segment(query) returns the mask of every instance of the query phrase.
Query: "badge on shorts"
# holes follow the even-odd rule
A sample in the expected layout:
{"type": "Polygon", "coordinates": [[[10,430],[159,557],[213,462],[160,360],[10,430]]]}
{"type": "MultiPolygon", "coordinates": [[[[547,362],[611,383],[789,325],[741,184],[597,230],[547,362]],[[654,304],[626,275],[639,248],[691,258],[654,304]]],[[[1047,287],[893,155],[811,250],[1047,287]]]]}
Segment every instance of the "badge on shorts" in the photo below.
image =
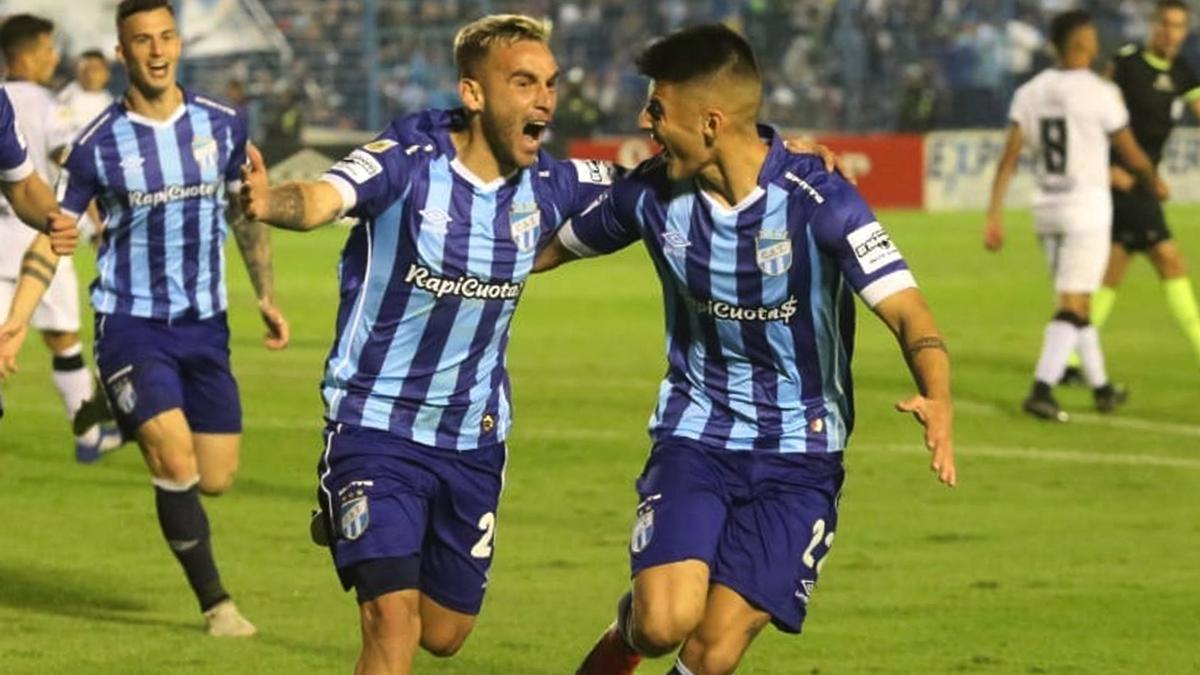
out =
{"type": "Polygon", "coordinates": [[[137,404],[137,395],[132,380],[133,366],[126,366],[115,373],[107,379],[113,401],[120,412],[126,415],[132,414],[137,404]]]}
{"type": "Polygon", "coordinates": [[[352,541],[358,539],[367,529],[370,522],[368,498],[366,494],[366,488],[373,485],[373,481],[354,481],[339,491],[339,531],[342,537],[352,541]]]}
{"type": "Polygon", "coordinates": [[[815,589],[816,581],[814,580],[805,579],[800,581],[800,586],[795,593],[795,597],[804,605],[808,605],[808,604],[815,589]]]}
{"type": "Polygon", "coordinates": [[[644,550],[652,539],[654,532],[654,516],[653,503],[661,498],[661,494],[655,494],[644,500],[638,507],[636,521],[633,529],[630,546],[632,553],[637,554],[644,550]]]}

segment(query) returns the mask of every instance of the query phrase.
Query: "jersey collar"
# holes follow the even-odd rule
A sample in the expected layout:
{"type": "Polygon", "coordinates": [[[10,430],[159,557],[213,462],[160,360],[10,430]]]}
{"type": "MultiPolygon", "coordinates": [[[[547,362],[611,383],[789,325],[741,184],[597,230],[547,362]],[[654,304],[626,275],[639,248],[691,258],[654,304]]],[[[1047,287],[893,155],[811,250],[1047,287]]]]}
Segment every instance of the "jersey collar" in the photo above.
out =
{"type": "Polygon", "coordinates": [[[1172,62],[1154,54],[1147,49],[1143,49],[1141,52],[1142,57],[1148,65],[1157,70],[1165,72],[1170,71],[1172,64],[1172,62]]]}
{"type": "Polygon", "coordinates": [[[131,121],[146,126],[154,128],[167,128],[173,126],[185,113],[188,105],[191,101],[191,94],[185,89],[180,86],[182,96],[180,105],[176,108],[168,118],[161,120],[153,119],[139,114],[131,110],[126,103],[126,99],[123,95],[118,104],[124,110],[125,116],[131,121]]]}

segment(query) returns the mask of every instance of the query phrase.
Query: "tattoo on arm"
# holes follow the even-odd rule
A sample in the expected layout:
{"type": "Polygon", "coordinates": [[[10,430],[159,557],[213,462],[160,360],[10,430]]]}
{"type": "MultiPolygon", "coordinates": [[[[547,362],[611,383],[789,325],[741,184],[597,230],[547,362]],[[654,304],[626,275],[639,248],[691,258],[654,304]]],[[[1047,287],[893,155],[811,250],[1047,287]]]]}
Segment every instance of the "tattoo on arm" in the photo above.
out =
{"type": "Polygon", "coordinates": [[[271,207],[266,219],[273,223],[294,229],[302,229],[305,224],[306,205],[303,191],[300,185],[293,183],[288,183],[272,189],[271,196],[271,207]]]}
{"type": "Polygon", "coordinates": [[[35,265],[26,263],[21,269],[21,275],[35,279],[42,282],[45,286],[49,286],[51,283],[53,275],[47,275],[46,272],[35,265]]]}
{"type": "Polygon", "coordinates": [[[273,301],[273,269],[269,230],[264,224],[247,219],[239,210],[231,220],[233,224],[232,229],[258,300],[273,301]]]}
{"type": "Polygon", "coordinates": [[[906,352],[909,358],[913,358],[921,351],[927,349],[936,349],[948,354],[948,350],[946,344],[942,338],[938,337],[924,337],[917,340],[907,346],[906,352]]]}

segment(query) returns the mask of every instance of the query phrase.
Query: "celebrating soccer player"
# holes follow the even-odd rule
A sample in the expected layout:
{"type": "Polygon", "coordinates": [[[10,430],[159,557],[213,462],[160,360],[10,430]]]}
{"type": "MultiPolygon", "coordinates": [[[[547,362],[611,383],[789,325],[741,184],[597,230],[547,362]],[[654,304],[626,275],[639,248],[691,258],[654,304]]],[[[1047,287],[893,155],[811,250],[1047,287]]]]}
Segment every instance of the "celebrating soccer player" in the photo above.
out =
{"type": "Polygon", "coordinates": [[[748,42],[725,26],[709,25],[686,29],[652,45],[637,62],[652,84],[640,123],[665,150],[616,183],[608,195],[562,229],[537,260],[539,271],[576,258],[611,253],[642,239],[662,281],[668,340],[668,370],[650,426],[654,447],[637,485],[639,501],[631,544],[633,590],[620,601],[617,618],[577,671],[585,675],[632,673],[642,655],[662,655],[681,649],[672,673],[731,674],[757,633],[770,622],[785,632],[799,633],[823,561],[833,543],[843,476],[842,456],[854,423],[850,365],[856,292],[896,334],[920,393],[896,406],[920,419],[938,480],[955,484],[949,366],[944,344],[903,257],[852,186],[813,158],[787,153],[776,130],[756,124],[762,98],[762,79],[748,42]]]}
{"type": "Polygon", "coordinates": [[[1053,274],[1058,300],[1057,311],[1047,326],[1032,388],[1022,407],[1027,413],[1043,419],[1066,421],[1067,417],[1052,394],[1052,387],[1062,379],[1071,353],[1077,350],[1098,411],[1110,412],[1125,401],[1125,390],[1109,383],[1099,335],[1091,320],[1091,297],[1100,284],[1110,250],[1113,204],[1109,190],[1109,144],[1151,198],[1164,199],[1167,191],[1129,127],[1129,116],[1117,87],[1090,71],[1098,50],[1097,31],[1088,13],[1075,9],[1054,17],[1050,31],[1058,60],[1057,67],[1049,68],[1018,89],[1013,97],[1007,141],[996,171],[984,234],[984,245],[995,252],[1003,246],[1003,200],[1024,144],[1036,149],[1036,189],[1033,202],[1034,224],[1053,274]]]}
{"type": "MultiPolygon", "coordinates": [[[[72,146],[61,178],[62,210],[76,220],[94,197],[105,224],[91,300],[96,313],[96,356],[108,396],[125,434],[138,440],[153,478],[158,521],[196,596],[210,635],[241,636],[254,634],[255,627],[243,618],[220,581],[210,541],[208,521],[199,494],[218,495],[230,488],[238,465],[241,413],[237,386],[230,371],[223,244],[231,225],[258,296],[261,314],[268,327],[267,347],[279,350],[288,342],[288,326],[272,302],[271,257],[266,227],[243,219],[226,195],[237,191],[246,143],[245,125],[232,108],[182,89],[174,79],[181,45],[169,0],[124,0],[117,6],[118,52],[132,83],[125,95],[84,130],[72,146]]],[[[23,272],[9,324],[23,325],[45,285],[23,272]]]]}

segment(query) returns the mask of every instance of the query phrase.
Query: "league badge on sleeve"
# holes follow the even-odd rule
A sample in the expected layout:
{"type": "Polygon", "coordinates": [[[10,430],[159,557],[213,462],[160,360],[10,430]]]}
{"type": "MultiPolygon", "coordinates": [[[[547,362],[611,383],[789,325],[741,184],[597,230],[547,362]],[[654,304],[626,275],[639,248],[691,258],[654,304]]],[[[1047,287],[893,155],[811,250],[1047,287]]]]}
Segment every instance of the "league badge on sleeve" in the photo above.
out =
{"type": "Polygon", "coordinates": [[[351,541],[359,539],[369,526],[370,520],[368,499],[365,489],[373,485],[373,481],[353,481],[338,492],[339,505],[338,514],[339,532],[342,537],[351,541]]]}
{"type": "Polygon", "coordinates": [[[785,274],[791,267],[793,259],[792,244],[787,230],[762,229],[756,237],[756,257],[758,266],[763,273],[769,276],[777,276],[785,274]]]}

